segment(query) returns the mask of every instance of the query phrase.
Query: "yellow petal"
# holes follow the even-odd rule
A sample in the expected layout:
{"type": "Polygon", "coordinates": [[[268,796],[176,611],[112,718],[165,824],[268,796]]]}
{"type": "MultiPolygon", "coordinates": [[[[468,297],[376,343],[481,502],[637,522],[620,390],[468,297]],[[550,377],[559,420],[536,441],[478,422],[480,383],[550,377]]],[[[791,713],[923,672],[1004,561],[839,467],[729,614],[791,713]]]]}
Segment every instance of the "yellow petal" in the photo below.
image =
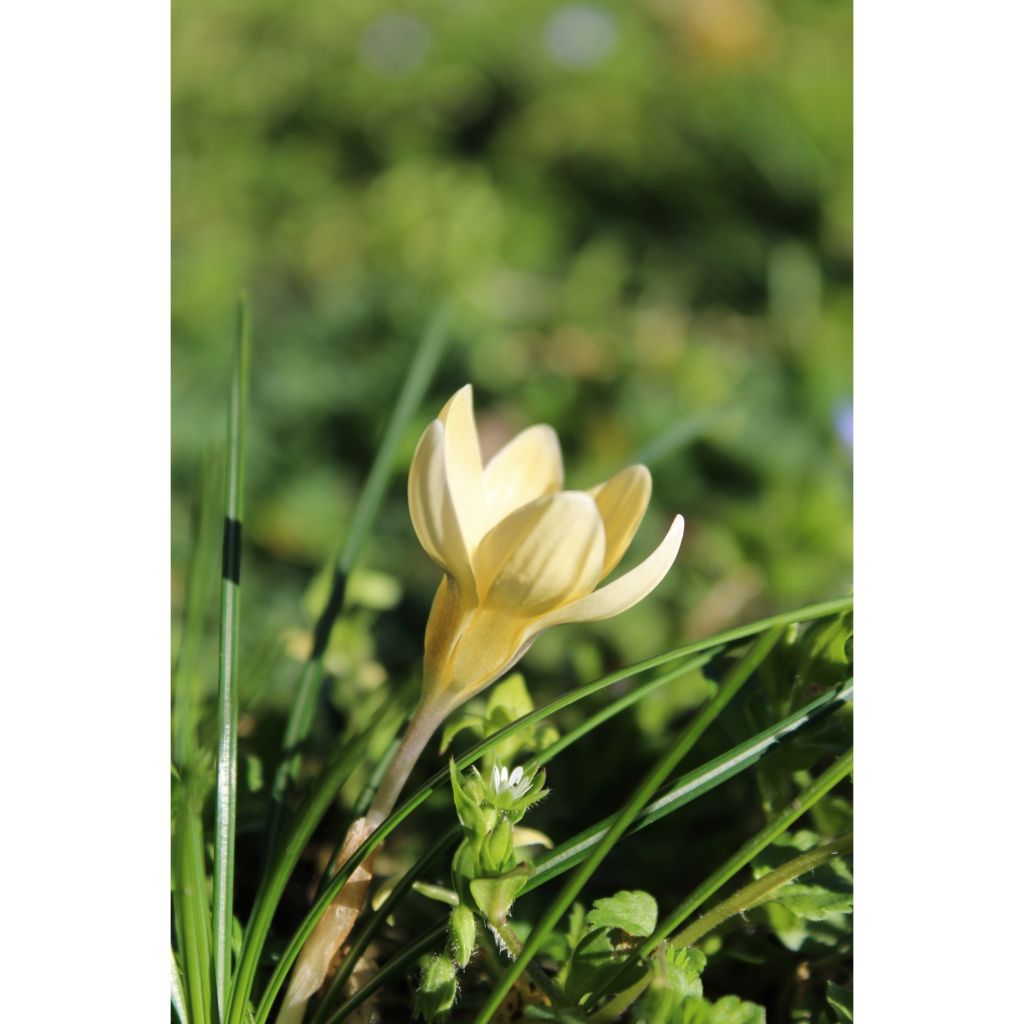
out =
{"type": "Polygon", "coordinates": [[[408,484],[408,497],[411,517],[416,534],[426,553],[444,570],[459,579],[463,586],[472,592],[472,571],[467,550],[449,488],[445,466],[445,429],[440,421],[435,420],[426,429],[419,442],[412,461],[408,484]]]}
{"type": "Polygon", "coordinates": [[[438,417],[444,428],[445,472],[455,511],[467,551],[472,552],[483,532],[482,525],[482,463],[473,410],[472,385],[466,385],[454,394],[442,410],[438,417]]]}
{"type": "Polygon", "coordinates": [[[534,616],[590,591],[598,581],[604,560],[604,530],[596,504],[590,494],[569,491],[538,498],[513,512],[484,536],[474,555],[473,566],[482,603],[518,614],[534,616]]]}
{"type": "Polygon", "coordinates": [[[606,547],[602,578],[608,574],[618,564],[632,540],[648,506],[651,494],[651,476],[647,467],[637,464],[622,470],[607,481],[591,490],[604,523],[606,540],[606,547]]]}
{"type": "Polygon", "coordinates": [[[573,622],[588,622],[609,618],[629,609],[649,594],[661,581],[672,566],[682,542],[684,527],[683,517],[676,515],[664,540],[645,561],[613,582],[588,595],[557,608],[537,620],[527,633],[528,638],[534,637],[540,632],[553,626],[573,622]]]}
{"type": "Polygon", "coordinates": [[[539,497],[559,491],[563,481],[563,465],[557,434],[548,425],[537,425],[524,430],[511,440],[490,459],[483,471],[484,509],[482,526],[484,533],[518,508],[539,497]]]}

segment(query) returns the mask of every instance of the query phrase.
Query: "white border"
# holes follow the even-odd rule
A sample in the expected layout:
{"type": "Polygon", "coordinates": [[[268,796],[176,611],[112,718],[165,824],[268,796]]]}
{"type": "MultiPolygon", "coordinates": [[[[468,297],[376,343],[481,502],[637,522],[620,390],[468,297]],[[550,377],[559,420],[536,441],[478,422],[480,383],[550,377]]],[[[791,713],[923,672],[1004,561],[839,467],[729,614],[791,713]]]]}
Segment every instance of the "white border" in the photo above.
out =
{"type": "Polygon", "coordinates": [[[4,893],[4,1020],[77,1019],[132,1022],[168,1019],[168,983],[169,349],[169,9],[164,3],[9,4],[0,34],[0,98],[4,156],[0,164],[0,251],[3,261],[0,336],[0,435],[3,445],[3,685],[0,709],[4,820],[0,854],[4,893]]]}
{"type": "Polygon", "coordinates": [[[1019,50],[1024,24],[1018,4],[857,4],[855,36],[855,296],[857,676],[856,749],[857,831],[856,1003],[861,1023],[1012,1020],[1019,1015],[1015,985],[1020,972],[1021,738],[1022,521],[1022,279],[1024,165],[1021,128],[1024,87],[1019,50]]]}

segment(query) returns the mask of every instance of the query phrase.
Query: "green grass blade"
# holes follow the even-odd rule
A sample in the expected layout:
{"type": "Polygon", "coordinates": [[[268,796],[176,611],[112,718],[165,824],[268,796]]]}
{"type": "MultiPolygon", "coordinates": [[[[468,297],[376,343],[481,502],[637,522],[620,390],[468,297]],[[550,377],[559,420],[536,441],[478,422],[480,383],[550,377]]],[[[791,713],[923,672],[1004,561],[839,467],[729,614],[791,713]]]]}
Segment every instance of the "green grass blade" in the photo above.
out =
{"type": "MultiPolygon", "coordinates": [[[[847,683],[811,702],[781,721],[698,768],[678,778],[641,811],[626,834],[634,834],[688,804],[754,765],[776,747],[802,732],[809,724],[834,711],[852,697],[853,683],[847,683]]],[[[534,863],[535,870],[524,892],[540,887],[582,861],[589,850],[603,838],[615,819],[611,815],[537,858],[534,863]]]]}
{"type": "Polygon", "coordinates": [[[772,899],[778,889],[804,874],[821,866],[834,857],[850,853],[853,848],[853,836],[849,835],[810,850],[789,861],[731,895],[669,940],[670,945],[678,949],[693,945],[729,918],[752,909],[772,899]]]}
{"type": "Polygon", "coordinates": [[[395,734],[405,717],[405,710],[393,701],[386,701],[360,736],[343,744],[318,778],[317,783],[300,807],[257,894],[244,937],[226,1019],[234,1024],[242,1023],[272,919],[288,881],[308,841],[344,783],[364,758],[374,733],[378,730],[395,734]]]}
{"type": "Polygon", "coordinates": [[[366,922],[358,937],[339,965],[309,1024],[323,1024],[328,1009],[340,993],[359,960],[383,925],[400,901],[422,874],[443,852],[456,844],[462,833],[461,828],[457,826],[445,833],[421,855],[419,859],[407,870],[385,900],[366,922]]]}
{"type": "Polygon", "coordinates": [[[529,774],[535,768],[550,762],[564,750],[608,720],[626,710],[665,685],[701,668],[720,652],[721,648],[714,648],[687,661],[681,666],[675,668],[643,684],[621,698],[613,702],[590,717],[575,729],[564,735],[526,763],[524,767],[529,774]]]}
{"type": "Polygon", "coordinates": [[[663,919],[650,937],[602,987],[592,995],[587,1005],[592,1007],[600,997],[614,986],[616,978],[623,976],[632,964],[650,955],[658,945],[679,928],[684,921],[759,853],[774,841],[853,770],[853,750],[841,757],[825,772],[799,795],[786,810],[770,821],[706,879],[669,914],[663,919]]]}
{"type": "Polygon", "coordinates": [[[213,920],[214,965],[219,1020],[224,1017],[231,972],[231,945],[237,798],[238,651],[241,539],[243,508],[244,460],[249,388],[250,336],[247,300],[243,294],[239,302],[236,347],[229,405],[227,437],[228,463],[225,490],[222,560],[220,637],[218,687],[218,739],[216,773],[216,803],[214,845],[213,920]]]}
{"type": "Polygon", "coordinates": [[[192,1024],[206,1024],[213,1021],[211,974],[212,959],[210,906],[207,897],[205,855],[201,816],[201,800],[185,783],[180,791],[175,824],[173,867],[175,874],[175,920],[178,926],[177,945],[184,964],[188,1011],[192,1024]]]}
{"type": "Polygon", "coordinates": [[[401,389],[356,508],[347,539],[335,569],[331,592],[314,629],[314,641],[310,656],[303,669],[287,722],[283,741],[284,757],[275,774],[272,792],[274,806],[268,837],[268,849],[272,850],[282,822],[285,796],[296,775],[300,761],[299,748],[310,731],[323,672],[323,658],[333,627],[343,608],[347,578],[356,562],[389,483],[396,451],[407,424],[421,404],[435,372],[447,340],[447,316],[443,310],[437,314],[428,326],[401,389]]]}
{"type": "Polygon", "coordinates": [[[170,965],[171,999],[172,1007],[180,1024],[190,1024],[186,1006],[186,999],[180,970],[172,948],[170,952],[170,965]]]}
{"type": "Polygon", "coordinates": [[[520,954],[507,970],[476,1018],[476,1024],[486,1024],[498,1010],[506,996],[583,887],[619,839],[624,834],[647,803],[666,780],[676,765],[688,752],[750,677],[782,635],[782,627],[775,627],[764,633],[724,681],[718,693],[689,724],[634,791],[605,834],[563,888],[530,934],[520,954]]]}

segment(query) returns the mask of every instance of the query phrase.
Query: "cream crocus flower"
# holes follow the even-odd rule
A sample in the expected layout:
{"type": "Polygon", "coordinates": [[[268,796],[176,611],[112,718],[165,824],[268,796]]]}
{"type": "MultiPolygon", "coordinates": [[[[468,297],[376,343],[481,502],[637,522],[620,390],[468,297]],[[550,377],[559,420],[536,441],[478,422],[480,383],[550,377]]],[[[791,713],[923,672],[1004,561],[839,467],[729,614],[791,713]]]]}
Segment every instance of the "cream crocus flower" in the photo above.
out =
{"type": "MultiPolygon", "coordinates": [[[[424,549],[444,572],[427,624],[422,698],[366,816],[352,823],[333,869],[338,871],[389,815],[416,761],[441,721],[455,708],[513,667],[541,632],[559,624],[603,620],[631,608],[654,589],[672,566],[683,538],[683,518],[676,515],[663,541],[647,559],[609,584],[598,586],[620,564],[651,499],[651,478],[646,466],[630,466],[590,491],[564,491],[561,453],[556,433],[547,425],[529,427],[483,464],[473,413],[471,386],[457,392],[423,434],[415,452],[409,476],[409,503],[414,529],[424,549]]],[[[373,855],[357,867],[321,918],[299,956],[278,1017],[278,1024],[301,1023],[307,1002],[326,977],[331,960],[349,934],[365,902],[373,871],[373,855]]],[[[518,788],[523,780],[521,769],[496,777],[495,788],[518,788]]]]}
{"type": "Polygon", "coordinates": [[[598,586],[619,564],[647,509],[651,492],[650,472],[642,464],[628,467],[589,491],[562,491],[563,469],[559,441],[553,429],[542,424],[523,430],[485,464],[481,457],[473,411],[471,386],[467,385],[454,395],[424,433],[415,452],[409,478],[409,504],[414,527],[423,548],[444,572],[428,621],[425,645],[424,702],[448,712],[509,670],[543,631],[560,624],[606,619],[632,607],[652,591],[668,572],[682,543],[684,520],[676,515],[664,540],[646,560],[608,585],[598,586]]]}

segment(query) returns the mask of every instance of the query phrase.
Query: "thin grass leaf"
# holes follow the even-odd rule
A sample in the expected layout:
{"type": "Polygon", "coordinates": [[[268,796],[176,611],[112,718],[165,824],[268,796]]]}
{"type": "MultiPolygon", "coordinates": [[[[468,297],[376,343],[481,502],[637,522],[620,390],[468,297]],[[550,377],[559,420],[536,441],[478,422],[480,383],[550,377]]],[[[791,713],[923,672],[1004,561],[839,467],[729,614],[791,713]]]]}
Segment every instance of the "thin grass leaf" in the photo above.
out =
{"type": "Polygon", "coordinates": [[[244,461],[249,389],[250,337],[247,299],[244,295],[239,300],[235,356],[229,404],[227,436],[228,468],[225,486],[221,592],[218,691],[218,746],[216,770],[216,803],[214,840],[213,925],[214,962],[218,1015],[221,1020],[225,1012],[231,972],[231,946],[237,794],[238,652],[241,542],[243,511],[244,461]]]}
{"type": "MultiPolygon", "coordinates": [[[[811,702],[778,723],[674,781],[639,813],[626,835],[632,835],[688,804],[754,765],[779,745],[792,739],[812,723],[835,710],[851,698],[853,690],[852,683],[848,683],[811,702]]],[[[589,850],[601,840],[615,819],[613,815],[592,826],[540,856],[534,861],[534,872],[523,893],[540,887],[582,861],[589,850]]]]}
{"type": "Polygon", "coordinates": [[[200,813],[201,801],[186,783],[180,791],[175,825],[173,866],[175,873],[175,920],[180,923],[177,936],[178,948],[183,959],[187,994],[187,1005],[192,1024],[206,1024],[213,1021],[213,992],[211,984],[212,955],[210,906],[207,897],[204,841],[200,813]]]}
{"type": "Polygon", "coordinates": [[[303,670],[290,711],[283,740],[284,757],[275,774],[272,792],[273,808],[267,839],[267,849],[272,851],[282,822],[285,796],[296,775],[301,760],[298,749],[308,735],[312,722],[323,673],[323,659],[333,627],[343,608],[347,579],[355,564],[384,496],[392,471],[395,453],[407,424],[422,402],[436,369],[447,340],[447,314],[443,309],[432,320],[424,334],[395,404],[366,482],[360,495],[346,542],[336,565],[330,594],[315,627],[312,650],[303,670]]]}
{"type": "Polygon", "coordinates": [[[180,1024],[190,1024],[186,1006],[186,999],[180,970],[172,947],[170,951],[170,968],[171,998],[172,1007],[180,1024]]]}
{"type": "Polygon", "coordinates": [[[718,693],[688,725],[637,787],[601,840],[595,846],[585,861],[577,869],[531,932],[520,954],[508,968],[476,1018],[476,1024],[485,1024],[492,1018],[515,983],[588,880],[679,762],[690,750],[750,677],[782,635],[783,629],[777,626],[767,631],[728,676],[718,693]]]}
{"type": "Polygon", "coordinates": [[[237,970],[231,990],[226,1020],[234,1024],[242,1023],[272,919],[288,881],[307,843],[340,789],[364,758],[369,745],[376,731],[395,734],[405,717],[405,710],[393,701],[386,701],[361,735],[341,745],[296,813],[293,823],[280,845],[280,850],[258,891],[244,936],[237,970]]]}
{"type": "Polygon", "coordinates": [[[853,755],[852,749],[841,757],[825,772],[799,795],[784,812],[774,818],[708,877],[670,913],[663,919],[655,931],[599,989],[592,994],[586,1006],[591,1007],[607,992],[611,990],[617,979],[625,975],[631,965],[647,957],[698,908],[764,849],[774,841],[852,771],[853,755]]]}
{"type": "Polygon", "coordinates": [[[172,674],[172,748],[174,764],[181,770],[194,766],[198,747],[197,733],[202,693],[203,675],[199,662],[201,640],[213,590],[220,505],[218,492],[223,471],[220,456],[208,452],[201,460],[193,518],[193,538],[186,570],[185,597],[180,640],[172,674]]]}

